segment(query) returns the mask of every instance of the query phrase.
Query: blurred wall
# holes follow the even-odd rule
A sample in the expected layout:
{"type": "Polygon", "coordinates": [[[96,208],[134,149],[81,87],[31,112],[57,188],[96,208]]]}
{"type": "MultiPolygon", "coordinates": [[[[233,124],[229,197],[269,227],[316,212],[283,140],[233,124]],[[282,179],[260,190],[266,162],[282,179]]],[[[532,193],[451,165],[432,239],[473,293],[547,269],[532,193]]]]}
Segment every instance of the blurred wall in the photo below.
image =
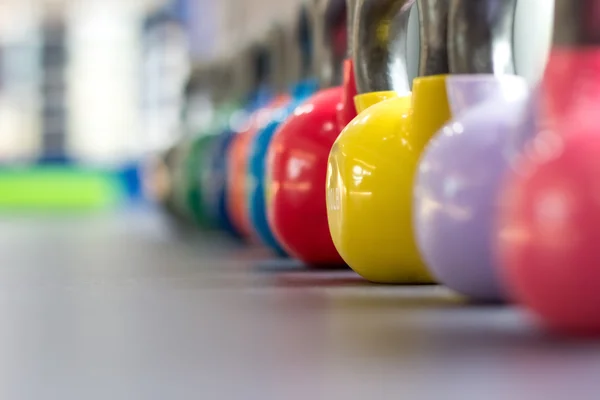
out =
{"type": "MultiPolygon", "coordinates": [[[[147,151],[163,148],[177,138],[181,88],[190,61],[199,62],[234,54],[250,42],[264,35],[274,20],[292,23],[302,0],[0,0],[0,162],[36,159],[43,146],[64,147],[69,156],[88,163],[113,164],[138,158],[147,151]],[[180,19],[189,38],[183,37],[180,44],[167,52],[157,48],[146,53],[143,25],[147,14],[162,9],[167,9],[180,19]],[[63,20],[65,27],[64,45],[66,49],[63,79],[44,72],[42,27],[47,19],[63,20]],[[159,93],[144,115],[146,96],[159,93]],[[40,135],[45,132],[55,132],[52,141],[40,135]],[[65,112],[65,121],[60,121],[61,106],[65,112]],[[164,116],[159,110],[166,104],[164,116]]],[[[520,0],[515,31],[515,47],[518,72],[534,84],[541,75],[549,49],[554,0],[520,0]]],[[[418,65],[418,13],[412,12],[409,39],[409,72],[414,78],[418,65]]]]}
{"type": "Polygon", "coordinates": [[[111,0],[85,0],[71,3],[66,13],[66,19],[69,27],[68,40],[70,59],[67,73],[69,85],[68,101],[70,106],[68,128],[70,132],[68,144],[70,150],[77,158],[92,162],[113,163],[139,156],[140,127],[139,115],[140,93],[140,44],[139,23],[142,12],[141,3],[135,1],[111,0]]]}
{"type": "Polygon", "coordinates": [[[28,160],[32,158],[38,153],[40,146],[40,103],[39,99],[40,71],[39,49],[41,44],[39,32],[40,11],[37,0],[1,0],[0,5],[0,162],[14,162],[18,160],[28,160]]]}
{"type": "Polygon", "coordinates": [[[215,26],[216,31],[213,57],[227,56],[233,53],[250,41],[259,38],[266,33],[273,21],[282,21],[291,23],[302,0],[222,0],[213,3],[212,7],[216,7],[215,13],[217,22],[215,26]]]}
{"type": "MultiPolygon", "coordinates": [[[[152,151],[163,148],[174,142],[181,135],[180,112],[182,105],[179,100],[185,74],[185,55],[180,51],[187,51],[192,62],[202,62],[235,54],[250,42],[263,37],[274,21],[293,23],[302,0],[179,0],[144,2],[129,0],[78,0],[78,14],[72,23],[74,27],[72,38],[74,46],[79,46],[71,68],[73,78],[72,101],[77,107],[71,118],[72,148],[87,159],[98,159],[134,157],[145,151],[152,151]],[[130,79],[131,72],[141,61],[134,56],[135,32],[132,27],[140,12],[165,7],[181,20],[189,39],[180,49],[173,47],[169,53],[158,53],[150,56],[161,59],[145,66],[147,74],[141,83],[130,79]],[[155,96],[140,123],[131,107],[136,100],[143,103],[146,99],[136,99],[136,84],[142,85],[139,91],[162,93],[155,96]],[[95,23],[99,30],[114,25],[120,20],[119,27],[110,35],[102,37],[98,34],[92,47],[85,39],[95,23]],[[95,10],[101,5],[107,14],[115,15],[103,23],[95,10]],[[86,93],[97,89],[98,96],[86,105],[86,93]],[[85,53],[97,48],[95,57],[85,53]],[[115,98],[114,105],[104,99],[115,98]],[[104,70],[97,66],[104,62],[104,70]],[[140,141],[146,145],[135,147],[140,141]],[[119,54],[118,58],[109,56],[119,54]]],[[[554,0],[520,0],[517,13],[517,24],[515,30],[515,48],[518,73],[524,76],[533,84],[540,78],[549,51],[554,0]]],[[[418,69],[419,37],[418,11],[415,7],[411,16],[408,42],[409,52],[409,76],[415,77],[418,69]]]]}

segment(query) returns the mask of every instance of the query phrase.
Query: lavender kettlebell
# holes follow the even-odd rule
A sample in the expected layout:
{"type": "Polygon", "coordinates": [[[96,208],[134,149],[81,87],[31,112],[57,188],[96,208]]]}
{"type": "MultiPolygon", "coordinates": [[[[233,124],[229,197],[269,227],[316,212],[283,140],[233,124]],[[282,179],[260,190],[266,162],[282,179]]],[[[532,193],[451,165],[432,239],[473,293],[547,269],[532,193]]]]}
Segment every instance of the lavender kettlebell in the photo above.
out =
{"type": "Polygon", "coordinates": [[[527,102],[528,85],[523,78],[510,75],[501,76],[487,75],[460,75],[447,78],[447,89],[452,112],[455,117],[431,140],[421,159],[415,182],[414,197],[414,226],[420,251],[430,270],[441,283],[462,294],[474,299],[488,301],[500,301],[505,299],[505,291],[497,275],[492,245],[492,235],[497,196],[504,174],[508,171],[512,157],[507,151],[513,151],[515,140],[527,102]]]}

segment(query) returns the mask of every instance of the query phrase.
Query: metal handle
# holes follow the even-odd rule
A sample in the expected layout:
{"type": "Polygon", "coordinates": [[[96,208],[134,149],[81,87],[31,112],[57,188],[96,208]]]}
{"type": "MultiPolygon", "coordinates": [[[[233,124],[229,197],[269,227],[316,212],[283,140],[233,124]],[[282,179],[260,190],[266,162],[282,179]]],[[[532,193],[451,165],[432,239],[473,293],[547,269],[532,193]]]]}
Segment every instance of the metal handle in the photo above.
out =
{"type": "Polygon", "coordinates": [[[347,51],[337,51],[334,40],[336,30],[347,24],[347,2],[344,0],[312,0],[312,7],[314,18],[314,31],[315,47],[314,68],[315,74],[318,78],[322,87],[328,87],[341,84],[342,76],[342,64],[343,60],[346,56],[347,51]]]}
{"type": "Polygon", "coordinates": [[[266,79],[272,90],[276,93],[283,93],[287,88],[289,68],[289,59],[288,55],[290,50],[289,45],[289,33],[281,23],[274,23],[268,33],[267,40],[267,49],[268,53],[267,58],[267,75],[266,79]]]}
{"type": "Polygon", "coordinates": [[[213,102],[217,104],[230,100],[233,93],[234,88],[232,84],[233,76],[235,72],[232,68],[227,65],[227,59],[224,59],[210,65],[208,75],[207,73],[207,78],[211,80],[208,84],[210,93],[210,97],[213,102]]]}
{"type": "Polygon", "coordinates": [[[517,0],[450,0],[450,8],[448,42],[450,72],[454,74],[472,74],[476,73],[503,74],[515,74],[515,65],[513,51],[513,34],[517,0]]]}
{"type": "Polygon", "coordinates": [[[208,64],[197,64],[193,65],[186,83],[184,91],[186,97],[190,97],[196,93],[204,91],[210,91],[214,83],[212,79],[214,75],[215,66],[208,64]]]}
{"type": "MultiPolygon", "coordinates": [[[[301,80],[307,79],[315,74],[315,65],[314,61],[315,55],[315,27],[314,27],[316,15],[309,2],[304,2],[299,6],[296,18],[293,22],[289,33],[287,37],[289,43],[287,45],[287,80],[288,84],[292,84],[301,80]]],[[[314,1],[312,6],[314,8],[314,1]]]]}
{"type": "Polygon", "coordinates": [[[357,14],[358,0],[346,0],[346,23],[347,43],[347,47],[346,58],[352,58],[354,49],[354,43],[356,39],[356,32],[355,28],[356,26],[355,22],[357,14]]]}
{"type": "Polygon", "coordinates": [[[450,7],[449,0],[418,0],[418,5],[420,20],[420,37],[421,43],[419,69],[419,76],[428,76],[432,75],[445,74],[449,72],[448,48],[448,20],[450,7]]]}
{"type": "Polygon", "coordinates": [[[396,90],[400,92],[410,92],[407,64],[407,34],[410,11],[416,0],[356,0],[356,17],[354,21],[354,38],[352,51],[355,69],[357,89],[359,93],[365,93],[392,90],[396,90]]]}
{"type": "Polygon", "coordinates": [[[290,55],[290,81],[295,81],[308,78],[313,74],[314,51],[315,44],[314,41],[314,21],[315,15],[310,10],[307,4],[302,4],[299,10],[291,38],[293,42],[289,45],[291,50],[290,55]]]}
{"type": "Polygon", "coordinates": [[[235,71],[232,67],[230,60],[224,58],[216,61],[193,65],[184,89],[184,96],[187,103],[198,97],[206,97],[215,103],[219,103],[230,98],[233,89],[232,80],[235,71]]]}
{"type": "Polygon", "coordinates": [[[419,76],[443,74],[448,72],[447,44],[448,0],[357,0],[353,52],[358,93],[363,93],[392,90],[402,94],[410,93],[411,89],[408,67],[408,46],[407,46],[409,18],[414,5],[418,6],[420,23],[419,76]]]}
{"type": "Polygon", "coordinates": [[[600,44],[600,1],[596,0],[555,0],[554,29],[553,44],[561,46],[564,45],[568,46],[579,45],[583,46],[600,44]]]}
{"type": "Polygon", "coordinates": [[[233,77],[234,97],[240,99],[246,100],[250,94],[264,84],[268,75],[268,45],[263,41],[257,41],[250,44],[239,52],[233,61],[234,65],[233,77]]]}

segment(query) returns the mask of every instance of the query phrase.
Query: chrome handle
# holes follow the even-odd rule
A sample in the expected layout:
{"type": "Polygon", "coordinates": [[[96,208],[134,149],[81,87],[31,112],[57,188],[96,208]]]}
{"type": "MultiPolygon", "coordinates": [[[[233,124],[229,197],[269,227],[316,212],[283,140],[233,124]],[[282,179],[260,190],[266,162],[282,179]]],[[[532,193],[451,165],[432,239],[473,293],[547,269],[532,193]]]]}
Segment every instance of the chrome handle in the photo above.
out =
{"type": "Polygon", "coordinates": [[[347,24],[346,17],[348,7],[346,0],[313,0],[312,7],[314,18],[314,71],[319,80],[322,87],[328,87],[340,84],[342,79],[342,62],[346,55],[346,50],[341,55],[335,50],[334,33],[343,24],[347,24]]]}
{"type": "Polygon", "coordinates": [[[600,1],[596,0],[555,0],[553,45],[576,45],[596,45],[600,44],[600,1]]]}
{"type": "Polygon", "coordinates": [[[450,7],[448,39],[448,45],[450,72],[454,74],[469,74],[478,73],[501,74],[515,74],[513,35],[517,0],[450,0],[450,7]]]}
{"type": "Polygon", "coordinates": [[[354,48],[354,43],[356,39],[356,24],[355,22],[357,14],[358,0],[346,0],[346,19],[347,41],[346,57],[351,59],[353,54],[354,48]]]}
{"type": "Polygon", "coordinates": [[[295,20],[292,22],[291,29],[287,32],[286,43],[286,58],[285,62],[287,70],[286,77],[287,84],[291,84],[310,77],[316,72],[313,70],[314,64],[314,22],[315,14],[311,9],[308,2],[303,2],[298,9],[295,20]]]}
{"type": "Polygon", "coordinates": [[[209,66],[209,72],[207,78],[212,81],[207,83],[212,101],[217,104],[230,100],[234,88],[232,84],[233,76],[235,71],[231,68],[231,64],[227,65],[228,60],[222,60],[209,66]]]}
{"type": "Polygon", "coordinates": [[[289,70],[289,59],[288,55],[290,50],[289,45],[289,34],[281,23],[275,23],[268,32],[267,41],[267,49],[268,53],[267,60],[267,81],[272,90],[276,93],[283,93],[287,88],[289,70]]]}
{"type": "Polygon", "coordinates": [[[295,80],[305,79],[311,76],[312,72],[312,67],[314,60],[314,18],[315,16],[311,13],[306,4],[303,4],[299,10],[298,16],[294,28],[295,37],[293,39],[294,42],[291,47],[298,49],[292,62],[293,66],[292,69],[297,71],[296,72],[295,80]]]}
{"type": "MultiPolygon", "coordinates": [[[[195,93],[203,91],[212,91],[215,86],[215,82],[213,78],[216,76],[219,77],[216,73],[216,69],[214,65],[208,64],[195,64],[192,68],[186,83],[184,91],[185,91],[186,97],[195,93]]],[[[229,68],[226,72],[231,72],[229,68]]],[[[222,80],[218,79],[221,83],[222,80]]]]}
{"type": "Polygon", "coordinates": [[[354,27],[354,36],[352,52],[354,64],[357,89],[359,93],[364,93],[393,90],[400,92],[410,92],[407,64],[407,34],[410,11],[416,0],[356,0],[354,27]]]}
{"type": "Polygon", "coordinates": [[[449,6],[449,0],[418,0],[418,5],[420,20],[420,36],[421,44],[420,49],[419,76],[428,76],[432,75],[445,74],[449,72],[448,49],[447,47],[449,6]]]}
{"type": "Polygon", "coordinates": [[[447,0],[357,0],[355,36],[353,51],[358,92],[362,93],[391,90],[402,94],[411,92],[411,85],[408,69],[409,56],[407,43],[410,12],[415,4],[418,6],[420,25],[419,76],[442,74],[448,73],[447,30],[449,6],[447,0]]]}
{"type": "Polygon", "coordinates": [[[246,99],[252,92],[265,83],[268,67],[268,45],[263,41],[257,41],[248,45],[248,47],[242,49],[236,56],[234,60],[233,82],[235,98],[246,99]]]}

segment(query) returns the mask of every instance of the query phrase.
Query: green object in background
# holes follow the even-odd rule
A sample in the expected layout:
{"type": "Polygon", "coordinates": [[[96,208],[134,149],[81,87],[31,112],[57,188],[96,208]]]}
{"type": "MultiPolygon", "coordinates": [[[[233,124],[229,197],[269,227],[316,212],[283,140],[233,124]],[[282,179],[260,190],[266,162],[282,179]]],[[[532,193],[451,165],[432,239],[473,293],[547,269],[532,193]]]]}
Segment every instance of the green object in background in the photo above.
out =
{"type": "Polygon", "coordinates": [[[116,176],[110,172],[91,170],[74,167],[65,167],[38,166],[34,167],[0,169],[0,210],[29,209],[76,209],[80,210],[101,209],[115,206],[123,199],[124,193],[123,186],[116,176]]]}
{"type": "Polygon", "coordinates": [[[187,162],[186,170],[187,170],[186,182],[187,190],[186,196],[187,206],[190,211],[195,222],[205,228],[210,228],[216,226],[216,221],[208,215],[203,206],[203,189],[201,184],[201,180],[203,161],[205,159],[213,141],[216,136],[212,134],[198,137],[192,142],[191,149],[187,162]]]}
{"type": "Polygon", "coordinates": [[[231,122],[232,117],[240,108],[236,102],[231,102],[223,105],[216,109],[216,113],[210,125],[207,129],[197,132],[192,137],[187,139],[187,144],[184,144],[183,156],[181,161],[182,165],[179,187],[179,196],[181,206],[189,216],[193,219],[195,223],[204,228],[211,228],[217,226],[216,216],[210,215],[204,208],[202,180],[202,169],[205,165],[203,161],[207,156],[212,146],[214,139],[228,128],[231,122]]]}

